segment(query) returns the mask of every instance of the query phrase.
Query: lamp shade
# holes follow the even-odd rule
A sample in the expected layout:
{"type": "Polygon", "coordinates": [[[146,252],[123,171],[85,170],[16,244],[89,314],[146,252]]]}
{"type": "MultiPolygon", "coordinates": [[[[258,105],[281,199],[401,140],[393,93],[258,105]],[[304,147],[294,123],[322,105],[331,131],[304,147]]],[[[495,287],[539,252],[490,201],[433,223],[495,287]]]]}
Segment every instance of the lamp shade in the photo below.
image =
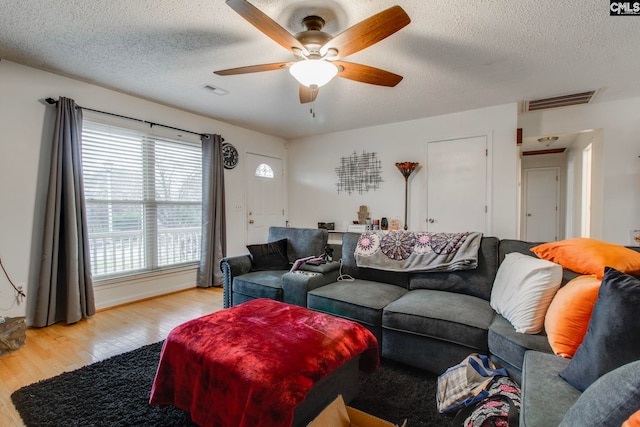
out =
{"type": "Polygon", "coordinates": [[[290,73],[303,85],[309,87],[315,86],[320,87],[326,84],[337,74],[338,70],[336,66],[330,62],[324,60],[310,59],[297,62],[289,68],[290,73]]]}

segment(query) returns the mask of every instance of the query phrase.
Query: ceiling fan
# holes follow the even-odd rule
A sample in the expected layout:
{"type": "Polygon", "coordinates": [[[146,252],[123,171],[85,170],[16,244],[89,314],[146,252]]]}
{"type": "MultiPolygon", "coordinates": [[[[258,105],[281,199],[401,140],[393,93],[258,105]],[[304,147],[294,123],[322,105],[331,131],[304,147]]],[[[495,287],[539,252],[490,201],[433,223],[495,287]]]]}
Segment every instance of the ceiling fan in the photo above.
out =
{"type": "Polygon", "coordinates": [[[342,61],[341,59],[373,45],[398,31],[410,23],[410,18],[400,6],[393,6],[358,23],[334,37],[322,30],[325,22],[320,16],[309,16],[303,19],[303,25],[308,29],[297,34],[293,35],[246,0],[226,0],[227,4],[246,20],[270,38],[292,53],[298,61],[283,62],[248,66],[216,71],[213,73],[224,76],[284,69],[288,69],[300,84],[299,94],[301,104],[315,101],[320,87],[336,76],[369,84],[392,87],[397,85],[404,77],[387,71],[365,65],[342,61]]]}

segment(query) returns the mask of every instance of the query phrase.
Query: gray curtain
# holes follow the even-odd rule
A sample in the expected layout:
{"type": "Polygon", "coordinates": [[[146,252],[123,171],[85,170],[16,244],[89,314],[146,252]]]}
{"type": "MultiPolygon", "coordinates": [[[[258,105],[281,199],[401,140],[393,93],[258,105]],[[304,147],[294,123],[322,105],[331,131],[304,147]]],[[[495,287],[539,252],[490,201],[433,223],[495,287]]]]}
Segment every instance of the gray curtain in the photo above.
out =
{"type": "Polygon", "coordinates": [[[82,113],[72,99],[60,98],[57,104],[57,112],[52,147],[50,175],[45,217],[42,255],[39,280],[37,284],[36,301],[33,305],[33,326],[42,327],[63,321],[70,324],[95,314],[95,306],[91,274],[82,173],[81,141],[82,137],[82,113]]]}
{"type": "Polygon", "coordinates": [[[202,233],[201,256],[198,271],[197,283],[199,287],[221,286],[223,281],[220,265],[221,259],[226,256],[226,228],[224,182],[224,173],[222,147],[223,138],[219,135],[202,135],[202,174],[203,184],[202,207],[202,233]]]}

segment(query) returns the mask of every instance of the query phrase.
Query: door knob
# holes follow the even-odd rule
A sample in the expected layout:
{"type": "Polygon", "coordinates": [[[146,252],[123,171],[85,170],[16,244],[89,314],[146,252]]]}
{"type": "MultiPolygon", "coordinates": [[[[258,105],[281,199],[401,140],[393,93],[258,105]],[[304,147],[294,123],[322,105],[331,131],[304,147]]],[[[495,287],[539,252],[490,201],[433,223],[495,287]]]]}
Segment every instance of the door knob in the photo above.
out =
{"type": "Polygon", "coordinates": [[[533,215],[529,213],[528,212],[527,217],[531,217],[533,215]]]}
{"type": "Polygon", "coordinates": [[[430,223],[434,223],[435,221],[435,219],[431,218],[429,218],[428,221],[430,223]]]}
{"type": "Polygon", "coordinates": [[[254,224],[254,220],[250,219],[252,220],[249,220],[249,224],[254,224]]]}

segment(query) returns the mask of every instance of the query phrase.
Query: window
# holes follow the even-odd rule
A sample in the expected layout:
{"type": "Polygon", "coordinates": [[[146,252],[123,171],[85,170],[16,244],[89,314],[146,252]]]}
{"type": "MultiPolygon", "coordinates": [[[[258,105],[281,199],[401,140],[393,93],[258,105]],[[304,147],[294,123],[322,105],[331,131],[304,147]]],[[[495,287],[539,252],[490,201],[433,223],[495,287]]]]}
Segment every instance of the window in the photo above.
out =
{"type": "Polygon", "coordinates": [[[256,168],[255,172],[255,176],[259,177],[268,178],[274,178],[274,174],[273,170],[268,164],[262,163],[256,168]]]}
{"type": "Polygon", "coordinates": [[[83,124],[83,168],[87,217],[92,273],[95,280],[156,270],[197,262],[200,257],[202,180],[201,173],[201,145],[174,139],[164,138],[142,132],[85,120],[83,124]]]}
{"type": "Polygon", "coordinates": [[[582,187],[581,210],[582,215],[581,220],[581,237],[591,237],[591,198],[592,190],[591,192],[592,170],[592,144],[590,144],[583,150],[582,157],[582,187]]]}

